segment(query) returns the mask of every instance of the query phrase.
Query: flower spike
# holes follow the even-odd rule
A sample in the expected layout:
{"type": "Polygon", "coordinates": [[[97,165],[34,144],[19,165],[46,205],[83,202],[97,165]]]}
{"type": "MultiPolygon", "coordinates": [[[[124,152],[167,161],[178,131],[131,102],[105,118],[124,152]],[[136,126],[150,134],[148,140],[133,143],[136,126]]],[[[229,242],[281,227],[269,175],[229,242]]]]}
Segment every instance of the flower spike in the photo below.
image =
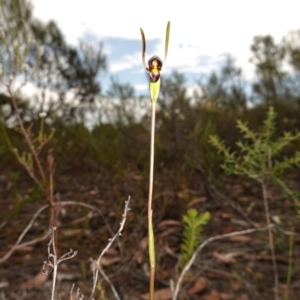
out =
{"type": "Polygon", "coordinates": [[[160,71],[162,70],[163,64],[164,63],[166,62],[168,50],[169,41],[170,29],[170,20],[167,25],[166,33],[165,46],[165,51],[164,62],[157,56],[155,55],[150,58],[147,66],[145,58],[146,46],[146,41],[144,32],[142,28],[140,28],[141,35],[142,39],[142,60],[144,67],[150,74],[150,80],[152,83],[156,83],[160,78],[160,71]]]}

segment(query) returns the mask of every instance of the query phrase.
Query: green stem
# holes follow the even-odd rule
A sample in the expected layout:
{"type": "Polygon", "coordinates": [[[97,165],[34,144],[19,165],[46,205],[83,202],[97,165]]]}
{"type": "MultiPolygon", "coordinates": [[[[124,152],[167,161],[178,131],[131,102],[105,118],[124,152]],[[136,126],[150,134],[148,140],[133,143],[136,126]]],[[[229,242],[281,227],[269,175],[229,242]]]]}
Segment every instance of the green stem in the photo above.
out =
{"type": "Polygon", "coordinates": [[[155,122],[156,104],[155,106],[156,101],[152,101],[151,127],[151,131],[150,154],[150,162],[149,181],[149,185],[148,208],[148,237],[149,241],[148,243],[149,253],[150,271],[149,294],[149,299],[152,300],[154,299],[154,285],[155,263],[155,246],[153,226],[152,217],[153,212],[152,209],[153,187],[154,162],[154,153],[155,131],[155,122]]]}

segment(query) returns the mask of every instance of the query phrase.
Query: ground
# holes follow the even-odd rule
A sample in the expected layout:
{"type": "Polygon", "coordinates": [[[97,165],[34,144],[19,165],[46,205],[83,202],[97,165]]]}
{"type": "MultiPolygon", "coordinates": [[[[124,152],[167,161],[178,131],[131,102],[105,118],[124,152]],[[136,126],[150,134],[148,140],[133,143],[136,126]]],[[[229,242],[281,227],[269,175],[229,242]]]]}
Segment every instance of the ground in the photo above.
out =
{"type": "MultiPolygon", "coordinates": [[[[92,269],[91,258],[96,259],[111,237],[110,230],[116,232],[121,221],[125,200],[131,195],[130,211],[127,215],[126,223],[122,235],[105,256],[102,261],[103,267],[122,299],[147,299],[149,271],[147,249],[146,205],[141,205],[147,198],[147,192],[141,188],[141,182],[146,181],[142,174],[130,173],[116,178],[106,177],[103,173],[95,171],[79,172],[64,171],[56,175],[55,195],[58,201],[77,201],[92,205],[103,212],[104,218],[84,207],[72,205],[62,207],[57,231],[58,235],[58,251],[60,256],[71,249],[78,250],[77,256],[60,264],[58,268],[57,290],[62,299],[69,299],[71,287],[75,284],[74,292],[79,288],[87,300],[90,296],[92,281],[92,269]]],[[[210,211],[213,220],[204,228],[203,239],[222,234],[266,225],[263,202],[259,185],[240,179],[222,179],[224,189],[221,193],[210,181],[193,173],[198,182],[194,189],[177,190],[155,183],[154,214],[156,241],[156,252],[158,266],[156,272],[156,299],[170,299],[170,280],[178,278],[179,269],[176,265],[178,260],[183,231],[182,217],[188,207],[196,208],[199,212],[210,211]],[[186,203],[186,198],[191,199],[185,206],[178,203],[186,203]]],[[[238,236],[209,243],[200,253],[184,281],[179,299],[228,300],[274,300],[274,279],[267,232],[263,231],[247,235],[238,236]]],[[[44,262],[47,258],[47,247],[50,237],[43,241],[14,252],[11,257],[0,265],[0,299],[50,299],[52,280],[52,275],[47,276],[41,272],[44,262]]],[[[274,187],[270,186],[268,195],[273,222],[280,224],[274,231],[281,300],[285,294],[289,262],[292,267],[291,283],[289,287],[289,300],[300,300],[300,249],[300,228],[296,213],[292,203],[274,187]],[[288,247],[292,238],[284,231],[292,231],[296,233],[292,247],[288,247]],[[291,248],[294,253],[289,255],[291,248]]],[[[15,242],[36,211],[46,203],[41,196],[22,206],[18,212],[1,225],[0,236],[0,258],[6,254],[15,242]]],[[[19,205],[17,194],[29,199],[33,193],[32,182],[23,172],[18,179],[19,184],[16,192],[9,172],[3,172],[0,177],[1,220],[19,205]]],[[[48,213],[46,209],[34,223],[32,228],[24,238],[24,242],[40,236],[48,229],[48,213]]],[[[107,299],[114,299],[109,287],[101,278],[96,289],[97,299],[104,299],[99,296],[104,292],[107,299]]],[[[291,179],[296,183],[298,174],[291,179]]]]}

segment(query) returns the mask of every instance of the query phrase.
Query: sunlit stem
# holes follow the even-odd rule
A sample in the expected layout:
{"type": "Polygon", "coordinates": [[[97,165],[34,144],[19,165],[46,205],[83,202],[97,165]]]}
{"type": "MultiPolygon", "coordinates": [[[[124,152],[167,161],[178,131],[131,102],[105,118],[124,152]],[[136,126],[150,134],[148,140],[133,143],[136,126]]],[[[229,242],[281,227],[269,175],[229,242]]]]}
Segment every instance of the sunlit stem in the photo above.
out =
{"type": "Polygon", "coordinates": [[[152,208],[153,188],[154,166],[154,155],[155,133],[155,126],[156,104],[160,88],[160,79],[156,82],[150,82],[151,108],[152,106],[151,117],[151,130],[150,153],[150,159],[149,182],[149,186],[148,209],[148,235],[149,243],[148,241],[149,252],[150,272],[149,299],[152,300],[154,299],[154,279],[156,263],[155,262],[155,245],[153,225],[152,218],[153,212],[152,208]]]}
{"type": "Polygon", "coordinates": [[[156,266],[155,259],[155,246],[154,235],[152,219],[152,210],[148,217],[148,232],[149,246],[148,244],[149,250],[150,272],[149,291],[149,299],[152,300],[154,299],[154,291],[155,271],[156,266]]]}

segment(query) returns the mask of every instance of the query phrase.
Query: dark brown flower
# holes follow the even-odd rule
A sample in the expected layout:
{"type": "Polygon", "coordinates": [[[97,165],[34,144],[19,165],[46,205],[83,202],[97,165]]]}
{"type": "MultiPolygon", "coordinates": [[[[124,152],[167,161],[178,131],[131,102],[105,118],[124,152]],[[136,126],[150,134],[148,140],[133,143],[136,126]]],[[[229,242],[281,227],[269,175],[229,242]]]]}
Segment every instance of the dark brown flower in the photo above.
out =
{"type": "Polygon", "coordinates": [[[160,72],[162,68],[163,64],[162,60],[157,56],[155,55],[151,57],[148,62],[148,70],[150,74],[150,79],[152,82],[156,82],[159,80],[160,76],[160,72]]]}

